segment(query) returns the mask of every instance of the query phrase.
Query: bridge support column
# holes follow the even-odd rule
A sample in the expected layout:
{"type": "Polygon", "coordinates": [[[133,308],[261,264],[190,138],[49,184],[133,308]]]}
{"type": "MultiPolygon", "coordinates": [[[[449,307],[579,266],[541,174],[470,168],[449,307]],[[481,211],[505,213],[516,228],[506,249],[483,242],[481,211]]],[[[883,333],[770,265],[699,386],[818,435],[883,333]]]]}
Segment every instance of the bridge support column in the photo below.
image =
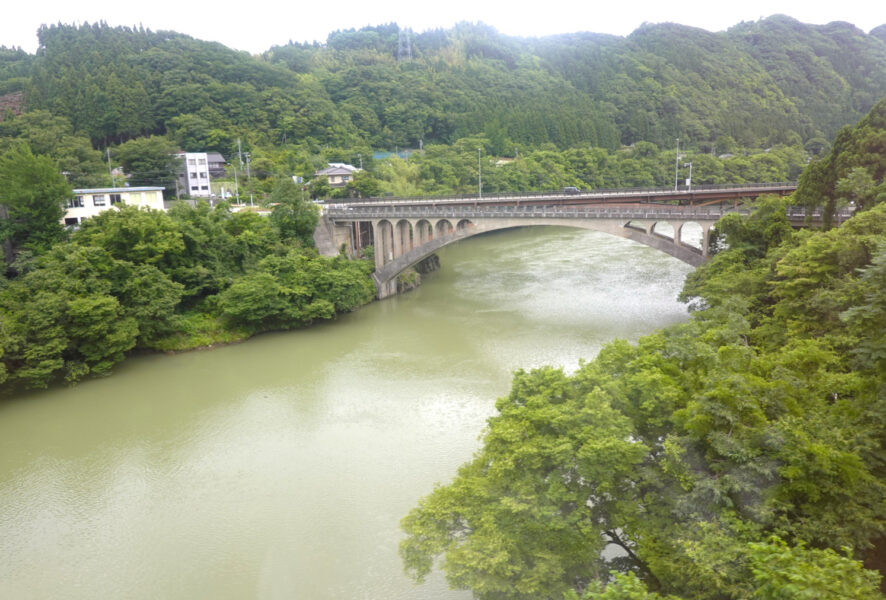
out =
{"type": "Polygon", "coordinates": [[[376,270],[380,269],[384,264],[384,245],[380,229],[378,222],[372,222],[371,225],[373,233],[374,245],[374,257],[376,270]]]}
{"type": "Polygon", "coordinates": [[[399,221],[398,223],[394,224],[392,229],[393,239],[392,258],[395,259],[402,255],[404,252],[402,235],[403,235],[401,224],[399,221]]]}
{"type": "Polygon", "coordinates": [[[377,295],[377,299],[383,299],[397,294],[397,278],[381,283],[376,282],[377,295]]]}
{"type": "Polygon", "coordinates": [[[384,220],[372,221],[373,237],[375,244],[375,259],[376,269],[379,269],[392,260],[393,260],[393,228],[389,221],[384,220]]]}
{"type": "Polygon", "coordinates": [[[681,222],[678,224],[673,224],[674,231],[673,242],[676,246],[683,246],[682,239],[682,229],[686,222],[681,222]]]}
{"type": "Polygon", "coordinates": [[[702,227],[702,256],[707,257],[709,256],[709,243],[711,224],[703,224],[702,227]]]}

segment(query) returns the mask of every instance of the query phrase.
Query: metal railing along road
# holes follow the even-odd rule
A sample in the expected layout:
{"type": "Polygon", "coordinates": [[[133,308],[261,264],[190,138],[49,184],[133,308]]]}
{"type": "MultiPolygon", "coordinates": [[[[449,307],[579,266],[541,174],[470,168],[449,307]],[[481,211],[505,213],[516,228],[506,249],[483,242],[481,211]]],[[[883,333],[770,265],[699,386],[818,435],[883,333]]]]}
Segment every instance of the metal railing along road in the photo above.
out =
{"type": "Polygon", "coordinates": [[[493,203],[506,201],[563,200],[581,201],[592,200],[614,200],[633,197],[656,198],[663,201],[690,196],[701,196],[715,192],[726,192],[760,194],[770,191],[791,191],[797,188],[796,182],[776,182],[772,183],[759,183],[704,185],[693,186],[691,190],[687,189],[659,188],[634,188],[598,189],[573,192],[562,191],[522,192],[509,192],[485,194],[481,196],[476,194],[436,196],[388,197],[376,198],[352,199],[325,202],[323,206],[330,207],[341,205],[400,205],[454,203],[493,203]]]}
{"type": "Polygon", "coordinates": [[[568,205],[504,205],[482,206],[465,205],[459,206],[383,206],[375,205],[328,207],[325,215],[334,220],[396,219],[445,218],[461,219],[482,218],[567,218],[590,219],[658,219],[667,218],[716,220],[728,212],[738,212],[742,214],[749,214],[750,210],[712,207],[676,206],[651,204],[642,205],[596,206],[568,205]]]}
{"type": "MultiPolygon", "coordinates": [[[[693,219],[709,221],[716,220],[728,213],[749,214],[751,209],[714,206],[700,207],[657,204],[594,205],[448,205],[350,205],[328,206],[325,213],[329,219],[348,221],[378,219],[410,219],[433,218],[466,219],[489,218],[565,218],[588,219],[693,219]]],[[[822,221],[822,211],[814,210],[809,215],[804,207],[789,207],[785,216],[793,222],[810,218],[816,222],[822,221]]],[[[847,209],[837,213],[836,217],[840,222],[851,216],[853,211],[847,209]]]]}

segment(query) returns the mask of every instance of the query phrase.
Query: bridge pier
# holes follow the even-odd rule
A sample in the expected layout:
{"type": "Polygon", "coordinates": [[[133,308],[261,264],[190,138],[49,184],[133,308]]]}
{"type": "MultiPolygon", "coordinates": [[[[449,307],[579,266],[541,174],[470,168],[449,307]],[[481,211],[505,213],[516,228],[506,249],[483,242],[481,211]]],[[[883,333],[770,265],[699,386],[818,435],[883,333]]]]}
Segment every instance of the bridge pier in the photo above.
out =
{"type": "Polygon", "coordinates": [[[373,273],[373,279],[377,290],[376,299],[383,299],[397,294],[398,290],[396,278],[385,281],[379,281],[373,273]]]}
{"type": "Polygon", "coordinates": [[[400,222],[392,223],[392,246],[391,259],[399,257],[402,253],[403,245],[401,228],[400,227],[400,222]]]}

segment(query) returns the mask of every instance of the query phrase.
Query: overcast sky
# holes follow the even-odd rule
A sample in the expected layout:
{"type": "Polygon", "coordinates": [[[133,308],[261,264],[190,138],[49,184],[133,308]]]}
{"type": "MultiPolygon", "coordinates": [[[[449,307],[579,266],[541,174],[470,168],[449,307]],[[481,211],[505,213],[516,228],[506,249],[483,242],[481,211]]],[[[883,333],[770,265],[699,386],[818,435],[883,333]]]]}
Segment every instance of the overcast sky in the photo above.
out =
{"type": "Polygon", "coordinates": [[[76,3],[68,0],[25,1],[8,8],[0,19],[0,46],[19,47],[33,53],[37,47],[36,31],[41,24],[59,23],[74,24],[104,20],[111,25],[142,26],[154,30],[172,30],[204,40],[217,41],[235,49],[258,53],[290,41],[324,41],[331,31],[395,22],[416,32],[437,28],[448,28],[458,21],[483,22],[508,35],[534,37],[567,32],[587,31],[625,36],[643,23],[674,22],[715,31],[722,31],[742,21],[754,21],[773,14],[785,14],[805,23],[822,24],[833,21],[848,21],[866,32],[886,22],[886,3],[881,0],[845,0],[834,2],[818,2],[806,0],[740,0],[735,2],[639,0],[593,2],[586,0],[505,1],[501,0],[444,0],[440,2],[401,0],[321,2],[317,1],[281,3],[259,0],[241,2],[236,9],[223,2],[156,0],[137,2],[85,0],[76,3]]]}

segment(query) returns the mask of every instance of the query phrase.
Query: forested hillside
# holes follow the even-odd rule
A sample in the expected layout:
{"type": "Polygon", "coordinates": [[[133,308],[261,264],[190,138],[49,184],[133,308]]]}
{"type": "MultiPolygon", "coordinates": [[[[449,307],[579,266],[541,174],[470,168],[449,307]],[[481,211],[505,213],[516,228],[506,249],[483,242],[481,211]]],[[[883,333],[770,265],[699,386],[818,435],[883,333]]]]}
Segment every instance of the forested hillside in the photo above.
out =
{"type": "Polygon", "coordinates": [[[610,149],[644,140],[669,148],[677,137],[709,149],[724,135],[745,146],[822,142],[862,116],[886,91],[886,43],[877,31],[867,34],[847,24],[805,25],[782,15],[715,33],[673,24],[645,25],[625,38],[581,33],[537,39],[511,38],[483,25],[463,23],[451,28],[408,35],[395,24],[332,33],[325,44],[288,44],[256,57],[180,34],[95,25],[43,27],[39,33],[41,47],[35,57],[12,49],[0,52],[0,92],[25,91],[28,110],[43,109],[69,120],[75,131],[89,137],[97,148],[147,134],[169,134],[186,150],[214,150],[230,154],[237,136],[262,145],[304,144],[393,149],[428,144],[450,144],[463,137],[481,134],[492,140],[493,154],[509,154],[512,145],[599,146],[610,149]]]}

